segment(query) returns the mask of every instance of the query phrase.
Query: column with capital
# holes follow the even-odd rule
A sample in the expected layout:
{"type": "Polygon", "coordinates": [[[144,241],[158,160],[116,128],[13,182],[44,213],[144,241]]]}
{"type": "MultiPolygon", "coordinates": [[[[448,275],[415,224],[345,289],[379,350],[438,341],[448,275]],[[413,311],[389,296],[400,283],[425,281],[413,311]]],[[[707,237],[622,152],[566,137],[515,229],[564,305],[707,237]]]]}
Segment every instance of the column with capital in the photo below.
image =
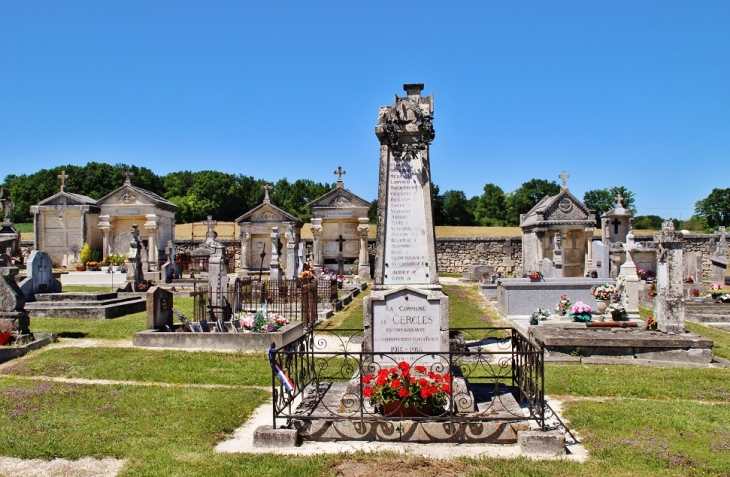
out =
{"type": "Polygon", "coordinates": [[[321,235],[322,233],[322,218],[312,218],[311,223],[311,230],[313,237],[313,266],[317,274],[322,273],[323,263],[323,256],[321,235]]]}
{"type": "Polygon", "coordinates": [[[595,231],[595,227],[585,227],[586,246],[587,246],[584,275],[593,269],[592,250],[592,246],[593,236],[595,231]]]}
{"type": "Polygon", "coordinates": [[[147,214],[144,226],[147,231],[149,236],[148,243],[148,268],[152,271],[157,271],[158,269],[159,252],[157,246],[157,234],[159,226],[159,222],[160,217],[155,214],[147,214]]]}
{"type": "Polygon", "coordinates": [[[285,279],[294,279],[296,272],[295,255],[296,257],[295,251],[296,245],[294,227],[294,223],[290,222],[287,222],[286,227],[286,232],[284,233],[286,248],[285,279]]]}
{"type": "Polygon", "coordinates": [[[358,275],[363,278],[370,278],[370,272],[368,248],[368,238],[370,227],[368,217],[358,218],[358,228],[357,228],[360,240],[358,275]]]}
{"type": "Polygon", "coordinates": [[[240,224],[241,257],[241,266],[239,274],[241,276],[248,274],[251,268],[250,261],[250,251],[251,235],[250,230],[251,226],[251,222],[245,222],[240,224]]]}
{"type": "Polygon", "coordinates": [[[281,279],[281,272],[279,262],[279,227],[272,227],[270,237],[271,241],[270,266],[270,281],[277,281],[281,279]]]}
{"type": "Polygon", "coordinates": [[[103,236],[103,240],[102,251],[103,258],[111,254],[111,245],[110,241],[111,237],[111,230],[110,215],[99,215],[99,228],[102,232],[103,236]]]}

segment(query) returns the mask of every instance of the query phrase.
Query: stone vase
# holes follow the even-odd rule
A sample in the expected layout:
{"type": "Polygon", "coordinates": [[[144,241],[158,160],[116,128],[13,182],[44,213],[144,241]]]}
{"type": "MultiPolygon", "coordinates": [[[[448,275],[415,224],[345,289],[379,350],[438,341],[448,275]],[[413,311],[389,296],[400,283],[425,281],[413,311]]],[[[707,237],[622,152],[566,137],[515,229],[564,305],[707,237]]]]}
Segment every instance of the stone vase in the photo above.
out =
{"type": "Polygon", "coordinates": [[[609,300],[599,299],[597,299],[596,302],[597,306],[597,310],[600,314],[604,314],[609,305],[609,300]]]}

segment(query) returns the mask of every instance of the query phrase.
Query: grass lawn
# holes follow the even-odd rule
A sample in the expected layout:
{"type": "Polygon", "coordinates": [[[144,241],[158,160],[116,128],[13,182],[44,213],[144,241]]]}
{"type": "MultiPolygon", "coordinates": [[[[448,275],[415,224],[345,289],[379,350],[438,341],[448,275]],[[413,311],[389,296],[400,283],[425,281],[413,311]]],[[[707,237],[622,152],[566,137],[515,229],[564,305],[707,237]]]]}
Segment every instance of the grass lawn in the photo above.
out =
{"type": "MultiPolygon", "coordinates": [[[[294,457],[276,455],[214,454],[213,445],[231,435],[258,405],[269,400],[270,370],[263,354],[176,351],[110,347],[88,348],[45,348],[3,366],[0,379],[0,455],[44,459],[112,456],[127,459],[123,476],[333,476],[337,475],[422,476],[638,476],[677,476],[730,475],[730,369],[697,369],[571,364],[546,366],[546,393],[564,401],[564,415],[591,455],[587,462],[481,458],[440,461],[385,453],[294,457]],[[43,380],[52,377],[121,380],[122,384],[73,384],[43,380]]],[[[31,329],[97,338],[130,339],[132,332],[145,328],[145,316],[141,313],[111,320],[31,319],[31,329]]],[[[450,298],[450,313],[453,327],[484,326],[499,317],[483,310],[475,287],[444,287],[450,298]]],[[[362,327],[362,293],[346,309],[327,322],[335,329],[362,327]]],[[[691,323],[688,329],[714,339],[716,355],[730,353],[730,334],[691,323]]],[[[175,307],[192,314],[192,298],[175,299],[175,307]]]]}

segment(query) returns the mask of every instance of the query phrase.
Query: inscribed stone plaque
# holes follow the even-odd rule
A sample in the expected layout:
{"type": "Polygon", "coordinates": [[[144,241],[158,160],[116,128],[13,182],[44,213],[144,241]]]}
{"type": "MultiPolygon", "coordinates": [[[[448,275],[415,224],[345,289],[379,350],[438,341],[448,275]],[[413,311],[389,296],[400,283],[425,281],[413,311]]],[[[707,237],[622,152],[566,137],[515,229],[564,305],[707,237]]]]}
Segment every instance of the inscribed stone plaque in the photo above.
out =
{"type": "Polygon", "coordinates": [[[417,354],[400,355],[383,358],[375,355],[374,362],[392,362],[393,359],[413,362],[421,357],[422,353],[431,352],[440,352],[440,305],[439,300],[429,300],[424,296],[409,290],[402,290],[388,296],[382,301],[373,302],[373,351],[377,353],[410,352],[417,354]]]}
{"type": "Polygon", "coordinates": [[[352,217],[353,215],[353,211],[327,211],[325,215],[327,216],[325,217],[352,217]]]}
{"type": "Polygon", "coordinates": [[[153,287],[147,291],[147,329],[163,329],[167,326],[173,328],[173,315],[172,311],[173,303],[173,293],[163,288],[153,287]]]}
{"type": "Polygon", "coordinates": [[[426,226],[424,189],[421,180],[421,161],[417,158],[394,160],[389,160],[387,221],[384,244],[384,284],[404,284],[429,283],[428,244],[426,226]]]}

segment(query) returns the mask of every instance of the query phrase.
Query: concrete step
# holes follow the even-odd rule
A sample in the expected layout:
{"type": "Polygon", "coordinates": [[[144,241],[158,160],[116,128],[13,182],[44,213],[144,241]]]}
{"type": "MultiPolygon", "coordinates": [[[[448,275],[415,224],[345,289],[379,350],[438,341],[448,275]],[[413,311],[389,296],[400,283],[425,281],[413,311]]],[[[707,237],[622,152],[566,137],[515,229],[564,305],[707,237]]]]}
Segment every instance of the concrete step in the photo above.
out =
{"type": "Polygon", "coordinates": [[[36,293],[36,301],[41,302],[53,302],[76,301],[98,301],[114,299],[118,297],[118,293],[114,292],[72,292],[70,293],[36,293]]]}
{"type": "Polygon", "coordinates": [[[730,332],[730,323],[706,323],[706,325],[715,328],[730,332]]]}
{"type": "Polygon", "coordinates": [[[25,307],[31,318],[47,317],[64,318],[101,319],[115,318],[129,314],[146,311],[146,299],[139,297],[130,297],[128,298],[120,298],[110,303],[100,302],[39,302],[27,303],[25,307]]]}

